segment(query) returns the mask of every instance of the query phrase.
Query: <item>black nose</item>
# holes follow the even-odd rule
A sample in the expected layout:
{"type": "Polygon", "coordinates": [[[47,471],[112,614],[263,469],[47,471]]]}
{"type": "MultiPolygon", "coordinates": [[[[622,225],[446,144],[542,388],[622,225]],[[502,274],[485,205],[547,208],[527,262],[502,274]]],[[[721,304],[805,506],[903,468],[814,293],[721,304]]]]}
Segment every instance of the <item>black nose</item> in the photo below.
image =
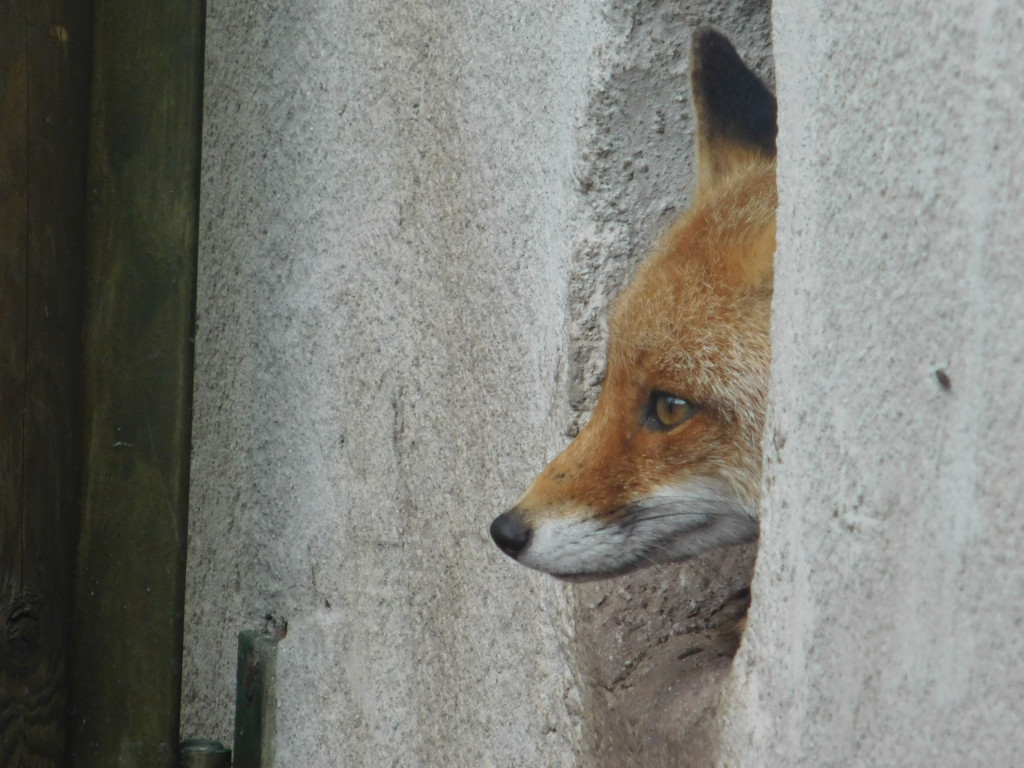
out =
{"type": "Polygon", "coordinates": [[[523,550],[530,541],[532,531],[518,511],[514,509],[497,516],[490,526],[490,534],[497,545],[503,552],[511,557],[516,558],[523,550]]]}

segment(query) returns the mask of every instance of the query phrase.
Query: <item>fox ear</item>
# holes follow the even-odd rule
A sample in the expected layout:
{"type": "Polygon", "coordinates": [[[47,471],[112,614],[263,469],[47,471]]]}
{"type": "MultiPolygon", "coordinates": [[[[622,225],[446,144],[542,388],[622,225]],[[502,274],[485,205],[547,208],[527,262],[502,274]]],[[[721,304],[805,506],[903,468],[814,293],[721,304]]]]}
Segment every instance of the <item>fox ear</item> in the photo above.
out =
{"type": "Polygon", "coordinates": [[[776,149],[777,115],[776,99],[764,84],[743,62],[730,42],[715,30],[704,28],[696,31],[693,37],[690,62],[691,86],[697,121],[698,196],[715,187],[720,180],[758,158],[774,158],[776,149]]]}

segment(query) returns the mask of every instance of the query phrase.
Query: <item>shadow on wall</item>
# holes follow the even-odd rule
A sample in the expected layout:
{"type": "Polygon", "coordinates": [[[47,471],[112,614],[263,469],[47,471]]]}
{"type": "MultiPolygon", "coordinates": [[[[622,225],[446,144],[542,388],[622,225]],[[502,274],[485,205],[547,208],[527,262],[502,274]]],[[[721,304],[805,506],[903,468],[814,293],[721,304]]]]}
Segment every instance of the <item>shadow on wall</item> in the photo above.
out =
{"type": "Polygon", "coordinates": [[[612,766],[665,766],[688,765],[679,756],[688,755],[695,765],[707,764],[700,758],[713,752],[716,741],[713,727],[718,694],[730,668],[750,601],[749,585],[752,576],[756,544],[711,553],[686,563],[643,571],[611,581],[579,585],[576,617],[578,657],[591,701],[583,710],[590,714],[584,728],[597,764],[612,766]]]}

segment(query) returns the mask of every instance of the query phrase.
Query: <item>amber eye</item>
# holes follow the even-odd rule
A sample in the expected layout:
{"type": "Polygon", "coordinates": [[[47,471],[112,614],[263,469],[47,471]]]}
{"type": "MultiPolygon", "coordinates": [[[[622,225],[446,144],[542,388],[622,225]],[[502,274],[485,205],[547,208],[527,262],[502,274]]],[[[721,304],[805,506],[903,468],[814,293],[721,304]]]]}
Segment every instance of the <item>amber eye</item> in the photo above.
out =
{"type": "Polygon", "coordinates": [[[653,429],[666,430],[679,425],[694,415],[697,410],[697,406],[683,398],[665,392],[655,391],[651,395],[645,419],[646,426],[653,429]]]}

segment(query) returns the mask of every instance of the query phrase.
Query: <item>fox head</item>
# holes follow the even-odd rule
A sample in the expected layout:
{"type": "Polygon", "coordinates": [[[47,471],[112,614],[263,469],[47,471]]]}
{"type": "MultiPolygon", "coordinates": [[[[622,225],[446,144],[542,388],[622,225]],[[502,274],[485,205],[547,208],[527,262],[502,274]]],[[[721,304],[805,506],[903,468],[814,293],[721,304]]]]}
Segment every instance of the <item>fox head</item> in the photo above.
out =
{"type": "Polygon", "coordinates": [[[489,531],[499,548],[522,564],[569,580],[618,575],[651,564],[687,559],[713,548],[756,540],[761,468],[761,436],[764,426],[770,359],[770,321],[777,198],[775,179],[776,101],[764,84],[745,66],[728,40],[713,30],[699,30],[693,38],[690,63],[692,93],[697,119],[698,180],[693,207],[673,224],[617,301],[612,313],[605,378],[594,414],[576,439],[542,471],[516,505],[494,520],[489,531]]]}

